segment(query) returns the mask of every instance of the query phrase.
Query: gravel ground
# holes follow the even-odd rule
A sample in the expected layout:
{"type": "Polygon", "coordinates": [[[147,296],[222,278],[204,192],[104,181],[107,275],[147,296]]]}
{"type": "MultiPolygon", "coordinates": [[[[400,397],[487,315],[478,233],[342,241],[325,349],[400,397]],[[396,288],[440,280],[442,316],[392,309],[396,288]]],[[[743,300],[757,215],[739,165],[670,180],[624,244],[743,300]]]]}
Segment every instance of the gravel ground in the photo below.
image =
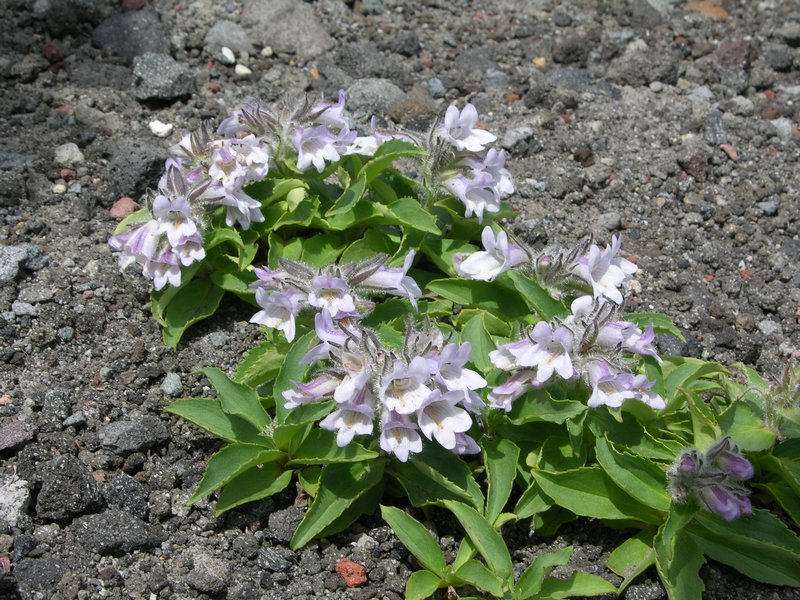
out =
{"type": "MultiPolygon", "coordinates": [[[[641,267],[630,293],[632,308],[666,312],[687,332],[688,344],[663,341],[662,351],[754,365],[771,376],[800,355],[800,204],[797,200],[800,80],[800,4],[787,0],[682,3],[674,0],[584,0],[570,4],[543,0],[320,0],[315,2],[220,0],[3,0],[0,7],[0,422],[0,552],[13,563],[13,575],[0,578],[0,596],[10,598],[400,598],[414,565],[405,549],[379,520],[367,517],[345,533],[292,553],[287,540],[305,508],[293,493],[215,519],[212,504],[185,505],[216,441],[161,410],[173,397],[207,395],[208,383],[190,373],[205,364],[230,369],[261,336],[247,321],[252,310],[233,300],[214,319],[191,330],[176,353],[165,349],[149,313],[147,284],[135,274],[121,275],[105,242],[116,224],[111,208],[120,197],[138,198],[156,182],[167,147],[206,118],[217,118],[251,98],[274,100],[286,92],[334,96],[346,88],[351,114],[363,123],[374,112],[410,129],[424,128],[449,102],[472,102],[507,150],[518,185],[516,233],[537,245],[572,242],[592,231],[601,243],[622,232],[625,250],[641,267]],[[350,589],[334,569],[342,557],[365,567],[368,583],[350,589]],[[175,128],[161,139],[148,126],[155,119],[175,128]]],[[[618,534],[583,522],[548,540],[530,534],[524,524],[506,531],[518,567],[524,568],[538,550],[573,544],[577,550],[571,565],[620,581],[603,566],[618,534]]],[[[709,599],[799,598],[797,591],[758,585],[713,564],[702,571],[709,599]]],[[[666,597],[653,571],[624,595],[637,600],[666,597]]],[[[447,551],[454,549],[455,528],[435,510],[426,517],[447,551]]]]}

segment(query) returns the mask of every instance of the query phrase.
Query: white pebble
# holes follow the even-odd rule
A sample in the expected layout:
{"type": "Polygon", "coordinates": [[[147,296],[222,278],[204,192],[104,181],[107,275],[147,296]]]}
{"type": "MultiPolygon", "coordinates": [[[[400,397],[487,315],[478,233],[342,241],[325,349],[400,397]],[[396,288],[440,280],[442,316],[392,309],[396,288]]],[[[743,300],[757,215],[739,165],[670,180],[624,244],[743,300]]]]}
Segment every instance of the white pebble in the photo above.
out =
{"type": "Polygon", "coordinates": [[[61,183],[58,183],[53,186],[52,191],[54,194],[58,194],[59,195],[64,194],[67,190],[67,186],[61,183]]]}
{"type": "Polygon", "coordinates": [[[168,123],[164,123],[159,120],[154,120],[149,123],[149,128],[152,133],[158,137],[165,138],[170,135],[173,130],[173,125],[168,123]]]}
{"type": "Polygon", "coordinates": [[[236,64],[235,69],[235,74],[240,77],[246,77],[252,74],[252,70],[244,65],[240,64],[236,64]]]}
{"type": "Polygon", "coordinates": [[[236,63],[236,58],[234,52],[229,48],[224,46],[220,48],[220,52],[222,60],[226,64],[231,65],[236,63]]]}
{"type": "Polygon", "coordinates": [[[260,52],[261,56],[266,57],[271,57],[273,54],[273,50],[271,46],[266,46],[260,52]]]}

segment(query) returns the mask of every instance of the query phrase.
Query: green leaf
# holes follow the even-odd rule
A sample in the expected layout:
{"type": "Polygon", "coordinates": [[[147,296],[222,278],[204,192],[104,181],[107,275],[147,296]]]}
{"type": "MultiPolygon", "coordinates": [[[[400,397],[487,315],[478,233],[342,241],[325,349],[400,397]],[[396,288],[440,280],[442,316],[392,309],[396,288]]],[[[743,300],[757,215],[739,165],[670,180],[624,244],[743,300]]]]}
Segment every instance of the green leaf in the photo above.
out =
{"type": "Polygon", "coordinates": [[[352,442],[344,447],[339,447],[336,442],[336,432],[314,427],[291,455],[287,465],[291,466],[312,465],[317,464],[321,465],[334,463],[357,462],[378,458],[378,453],[367,449],[359,443],[352,442]]]}
{"type": "Polygon", "coordinates": [[[447,566],[444,555],[437,542],[428,530],[418,521],[398,508],[386,506],[381,506],[381,513],[384,520],[390,526],[397,537],[415,557],[421,566],[440,577],[445,577],[447,566]]]}
{"type": "Polygon", "coordinates": [[[488,282],[457,279],[439,279],[429,282],[426,286],[428,290],[446,299],[465,307],[481,308],[507,320],[525,316],[530,314],[526,304],[516,291],[503,288],[498,285],[488,282]]]}
{"type": "Polygon", "coordinates": [[[486,469],[488,485],[485,513],[488,522],[494,525],[509,499],[513,486],[516,473],[516,466],[519,455],[519,448],[509,440],[498,438],[491,439],[483,438],[482,443],[484,462],[486,469]]]}
{"type": "MultiPolygon", "coordinates": [[[[282,227],[293,225],[304,226],[310,225],[313,219],[317,214],[319,209],[320,201],[317,196],[304,198],[293,210],[290,206],[283,208],[281,203],[275,205],[267,210],[279,209],[280,215],[273,225],[271,229],[276,230],[282,227]]],[[[294,193],[305,194],[305,190],[297,188],[287,195],[287,201],[291,198],[294,193]]],[[[269,218],[269,214],[265,214],[265,217],[269,218]]]]}
{"type": "Polygon", "coordinates": [[[646,312],[637,312],[624,315],[623,320],[634,324],[643,331],[652,323],[655,333],[672,335],[685,343],[686,339],[668,316],[660,313],[646,312]]]}
{"type": "Polygon", "coordinates": [[[514,402],[512,409],[508,416],[513,423],[518,424],[540,421],[562,424],[567,420],[578,416],[587,410],[586,404],[573,400],[554,400],[545,389],[533,390],[514,402]]]}
{"type": "Polygon", "coordinates": [[[500,535],[484,517],[473,508],[461,502],[445,500],[443,505],[454,514],[465,530],[474,546],[484,559],[491,570],[503,580],[513,580],[513,567],[508,548],[500,535]]]}
{"type": "Polygon", "coordinates": [[[465,308],[461,310],[455,317],[453,323],[457,329],[461,329],[472,319],[478,316],[482,317],[484,322],[484,326],[488,334],[499,336],[502,338],[508,338],[512,332],[512,324],[484,310],[480,309],[465,308]]]}
{"type": "Polygon", "coordinates": [[[334,203],[332,207],[326,211],[325,216],[328,217],[347,212],[354,205],[362,199],[366,190],[367,185],[366,174],[362,171],[357,178],[355,182],[348,186],[334,203]]]}
{"type": "Polygon", "coordinates": [[[165,345],[171,348],[175,349],[183,334],[189,326],[214,314],[219,306],[225,292],[207,279],[195,279],[178,289],[164,310],[164,328],[162,334],[165,345]]]}
{"type": "Polygon", "coordinates": [[[266,447],[273,447],[272,440],[260,434],[260,430],[247,421],[234,415],[228,414],[222,410],[220,400],[205,398],[188,398],[176,400],[166,407],[165,411],[181,417],[197,425],[208,432],[229,442],[240,442],[260,445],[266,447]]]}
{"type": "Polygon", "coordinates": [[[572,439],[562,436],[551,436],[547,438],[539,451],[538,459],[534,465],[536,468],[547,471],[560,471],[577,468],[585,466],[586,457],[576,454],[580,449],[580,444],[573,443],[572,439]]]}
{"type": "Polygon", "coordinates": [[[239,232],[233,229],[225,227],[219,227],[212,230],[203,242],[203,248],[207,251],[220,245],[227,242],[232,244],[240,251],[244,249],[244,243],[239,232]]]}
{"type": "Polygon", "coordinates": [[[437,226],[434,217],[420,205],[418,200],[414,198],[403,197],[387,205],[388,212],[397,219],[398,223],[419,231],[430,233],[437,236],[441,235],[441,231],[437,226]]]}
{"type": "Polygon", "coordinates": [[[699,394],[695,392],[687,392],[688,405],[690,411],[693,434],[693,445],[701,449],[706,449],[714,444],[721,434],[713,413],[699,394]]]}
{"type": "Polygon", "coordinates": [[[654,541],[654,547],[656,555],[656,566],[670,600],[701,600],[705,587],[699,575],[699,570],[705,562],[703,552],[699,549],[685,529],[694,516],[695,510],[690,507],[673,504],[667,519],[659,529],[654,541]]]}
{"type": "Polygon", "coordinates": [[[225,268],[221,268],[214,271],[210,274],[210,280],[217,286],[222,289],[233,293],[252,304],[257,305],[254,290],[248,286],[254,280],[251,272],[242,272],[234,265],[229,266],[227,264],[225,268]]]}
{"type": "Polygon", "coordinates": [[[299,482],[306,493],[313,498],[317,496],[322,470],[322,466],[314,465],[301,470],[297,471],[299,482]]]}
{"type": "Polygon", "coordinates": [[[192,504],[205,497],[229,482],[242,473],[259,464],[279,461],[285,457],[282,451],[267,449],[262,446],[249,444],[235,443],[226,446],[211,457],[208,461],[204,475],[195,491],[188,502],[192,504]]]}
{"type": "Polygon", "coordinates": [[[302,364],[301,360],[318,341],[315,331],[310,331],[295,341],[286,356],[285,361],[275,381],[273,392],[276,408],[276,423],[284,423],[290,411],[285,406],[283,392],[293,388],[293,381],[303,381],[309,369],[309,365],[302,364]]]}
{"type": "Polygon", "coordinates": [[[539,599],[544,600],[568,598],[577,596],[586,597],[617,593],[617,589],[614,585],[599,576],[580,571],[576,571],[566,579],[549,578],[545,580],[540,591],[539,599]]]}
{"type": "Polygon", "coordinates": [[[376,229],[369,229],[358,239],[345,249],[341,256],[341,263],[344,264],[358,262],[370,258],[379,254],[384,254],[393,255],[397,248],[397,244],[390,239],[387,235],[376,229]]]}
{"type": "Polygon", "coordinates": [[[231,381],[222,370],[212,367],[207,367],[200,370],[209,380],[217,392],[223,410],[229,414],[240,416],[249,422],[261,432],[270,424],[272,420],[261,405],[259,398],[255,390],[245,385],[231,381]]]}
{"type": "Polygon", "coordinates": [[[669,512],[670,498],[667,492],[667,483],[666,472],[659,466],[645,458],[629,454],[618,452],[606,438],[597,438],[595,448],[598,462],[614,483],[626,492],[633,498],[646,505],[661,512],[669,512]]]}
{"type": "Polygon", "coordinates": [[[513,512],[517,515],[518,519],[523,519],[545,511],[553,506],[552,502],[544,494],[538,484],[534,481],[525,491],[518,501],[513,512]]]}
{"type": "Polygon", "coordinates": [[[424,157],[428,155],[427,151],[412,143],[404,140],[395,139],[384,142],[376,151],[372,158],[363,166],[362,170],[368,183],[374,179],[387,169],[392,162],[402,157],[424,157]]]}
{"type": "Polygon", "coordinates": [[[772,448],[776,441],[776,434],[767,428],[762,420],[747,403],[734,401],[717,419],[721,430],[724,435],[729,435],[734,443],[744,450],[749,451],[760,451],[772,448]]]}
{"type": "Polygon", "coordinates": [[[310,238],[303,240],[302,247],[301,262],[314,268],[319,268],[336,262],[337,259],[344,249],[343,241],[340,234],[332,233],[318,234],[310,238]]]}
{"type": "Polygon", "coordinates": [[[443,272],[452,277],[456,277],[453,261],[457,255],[467,255],[479,250],[478,247],[464,240],[456,240],[437,237],[425,239],[420,249],[425,256],[432,262],[443,272]]]}
{"type": "Polygon", "coordinates": [[[558,550],[538,555],[520,577],[515,587],[517,597],[522,598],[531,598],[539,593],[546,577],[554,567],[566,565],[569,561],[573,548],[569,546],[558,550]]]}
{"type": "Polygon", "coordinates": [[[431,596],[443,583],[440,577],[429,571],[422,570],[412,573],[406,585],[405,596],[406,600],[423,600],[431,596]]]}
{"type": "Polygon", "coordinates": [[[568,308],[561,302],[555,299],[534,279],[516,270],[510,270],[505,274],[513,283],[515,288],[521,295],[532,309],[544,320],[549,321],[558,316],[566,316],[569,312],[568,308]]]}
{"type": "Polygon", "coordinates": [[[743,517],[731,523],[723,523],[720,518],[709,515],[699,515],[695,522],[689,529],[692,539],[703,552],[713,559],[734,568],[748,577],[764,583],[800,587],[800,541],[791,531],[769,512],[757,509],[751,517],[743,517]]]}
{"type": "Polygon", "coordinates": [[[324,470],[320,479],[319,489],[316,497],[292,536],[290,547],[294,550],[301,548],[315,537],[321,534],[359,500],[380,484],[384,466],[383,462],[366,463],[358,462],[328,465],[324,470]]]}
{"type": "Polygon", "coordinates": [[[632,499],[609,478],[598,465],[598,467],[587,467],[559,472],[533,471],[534,478],[541,487],[544,493],[556,503],[578,515],[603,519],[622,520],[632,519],[653,524],[659,524],[663,519],[658,513],[632,499]]]}
{"type": "Polygon", "coordinates": [[[629,584],[650,567],[655,564],[655,551],[653,547],[654,534],[653,530],[644,530],[624,542],[613,551],[609,557],[607,563],[608,568],[624,579],[619,588],[619,593],[625,590],[629,584]]]}
{"type": "Polygon", "coordinates": [[[114,235],[126,232],[134,225],[152,218],[150,211],[147,207],[142,207],[124,218],[119,222],[114,231],[114,235]]]}
{"type": "Polygon", "coordinates": [[[681,401],[677,394],[679,389],[688,389],[697,380],[707,375],[715,373],[723,373],[726,371],[719,365],[698,359],[683,357],[664,357],[664,367],[669,366],[667,361],[676,361],[677,366],[668,374],[665,380],[665,396],[669,401],[668,409],[673,409],[680,406],[680,404],[674,404],[681,401]]]}
{"type": "Polygon", "coordinates": [[[596,437],[606,437],[613,443],[627,447],[633,453],[654,460],[672,463],[680,452],[685,448],[685,444],[672,439],[657,439],[627,412],[621,412],[616,415],[623,420],[619,421],[613,417],[608,408],[594,408],[589,414],[588,427],[596,437]]]}
{"type": "Polygon", "coordinates": [[[484,372],[494,367],[489,358],[489,353],[495,350],[496,346],[486,329],[483,314],[478,314],[467,322],[461,333],[461,343],[470,342],[472,350],[470,361],[479,369],[484,372]]]}
{"type": "Polygon", "coordinates": [[[215,512],[217,516],[240,505],[266,498],[282,491],[287,487],[291,481],[293,474],[292,470],[284,471],[282,467],[275,463],[268,463],[258,467],[253,467],[242,473],[226,484],[220,494],[216,504],[215,512]]]}
{"type": "Polygon", "coordinates": [[[755,484],[754,487],[765,490],[771,495],[780,506],[783,511],[793,520],[796,525],[800,526],[800,495],[788,485],[784,483],[766,483],[764,484],[755,484]]]}
{"type": "MultiPolygon", "coordinates": [[[[767,470],[776,475],[794,490],[794,493],[800,497],[800,460],[794,460],[789,458],[767,455],[759,458],[760,464],[767,470]]],[[[795,457],[800,457],[798,453],[795,457]]],[[[782,446],[786,446],[785,442],[782,446]]]]}
{"type": "Polygon", "coordinates": [[[455,576],[466,584],[471,585],[486,592],[496,597],[503,597],[503,593],[505,588],[504,581],[481,563],[475,560],[469,560],[456,570],[455,576]]]}
{"type": "Polygon", "coordinates": [[[276,336],[274,340],[261,343],[249,352],[237,367],[234,379],[240,383],[255,388],[267,382],[274,380],[284,363],[289,346],[283,339],[276,336]]]}

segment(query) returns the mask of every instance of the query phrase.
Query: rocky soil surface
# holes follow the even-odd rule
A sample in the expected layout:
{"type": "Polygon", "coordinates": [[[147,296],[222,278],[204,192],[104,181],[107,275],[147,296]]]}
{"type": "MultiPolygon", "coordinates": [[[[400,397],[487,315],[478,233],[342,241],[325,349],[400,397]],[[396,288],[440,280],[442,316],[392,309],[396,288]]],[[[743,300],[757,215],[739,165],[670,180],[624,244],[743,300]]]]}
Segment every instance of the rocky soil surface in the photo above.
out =
{"type": "MultiPolygon", "coordinates": [[[[292,553],[287,542],[305,507],[293,492],[215,519],[212,504],[185,505],[216,441],[161,410],[175,397],[208,395],[208,382],[190,373],[205,364],[230,369],[261,337],[258,328],[247,323],[253,310],[233,300],[212,320],[190,331],[176,353],[165,349],[148,309],[148,283],[135,273],[121,274],[106,242],[121,211],[157,181],[168,147],[204,119],[217,119],[249,99],[275,100],[285,93],[325,95],[346,89],[350,111],[363,124],[372,113],[409,129],[424,129],[449,102],[472,102],[506,149],[518,184],[516,233],[537,245],[572,242],[591,232],[602,243],[622,232],[625,250],[641,267],[630,293],[631,308],[669,313],[688,335],[685,345],[662,339],[662,351],[753,365],[774,376],[800,355],[800,232],[798,103],[800,96],[800,5],[791,1],[584,0],[567,4],[548,0],[150,0],[4,0],[0,6],[0,557],[2,598],[400,598],[414,564],[404,548],[380,520],[367,517],[345,533],[292,553]],[[341,576],[343,558],[354,561],[354,579],[341,576]]],[[[561,575],[577,567],[620,581],[602,565],[618,538],[599,526],[582,522],[553,539],[541,539],[524,524],[506,531],[520,570],[542,549],[575,544],[574,559],[561,575]]],[[[797,591],[758,585],[714,564],[703,568],[709,599],[799,598],[797,591]]],[[[652,571],[624,595],[633,600],[665,598],[652,571]]],[[[452,552],[457,530],[433,511],[426,522],[452,552]]]]}

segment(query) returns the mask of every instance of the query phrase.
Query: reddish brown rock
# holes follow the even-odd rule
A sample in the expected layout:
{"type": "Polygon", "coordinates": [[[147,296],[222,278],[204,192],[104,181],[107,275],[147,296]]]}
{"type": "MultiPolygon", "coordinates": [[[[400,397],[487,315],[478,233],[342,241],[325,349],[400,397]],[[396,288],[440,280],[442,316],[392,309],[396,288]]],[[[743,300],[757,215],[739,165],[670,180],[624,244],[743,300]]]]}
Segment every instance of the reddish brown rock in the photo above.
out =
{"type": "Polygon", "coordinates": [[[688,154],[678,160],[678,164],[682,168],[684,172],[691,176],[698,181],[704,181],[706,177],[706,169],[708,165],[708,158],[704,153],[698,150],[698,151],[688,154]]]}
{"type": "Polygon", "coordinates": [[[20,421],[14,420],[4,425],[0,426],[0,450],[10,449],[29,441],[33,438],[34,433],[34,429],[30,424],[20,421]]]}
{"type": "Polygon", "coordinates": [[[140,206],[130,197],[125,196],[118,199],[113,205],[110,210],[111,216],[117,220],[121,220],[128,216],[140,208],[140,206]]]}
{"type": "Polygon", "coordinates": [[[348,588],[358,587],[364,585],[367,581],[366,571],[365,567],[349,559],[343,558],[337,562],[335,569],[337,573],[341,576],[348,588]]]}
{"type": "Polygon", "coordinates": [[[122,12],[127,12],[139,10],[143,8],[147,5],[147,0],[123,0],[121,7],[122,12]]]}

